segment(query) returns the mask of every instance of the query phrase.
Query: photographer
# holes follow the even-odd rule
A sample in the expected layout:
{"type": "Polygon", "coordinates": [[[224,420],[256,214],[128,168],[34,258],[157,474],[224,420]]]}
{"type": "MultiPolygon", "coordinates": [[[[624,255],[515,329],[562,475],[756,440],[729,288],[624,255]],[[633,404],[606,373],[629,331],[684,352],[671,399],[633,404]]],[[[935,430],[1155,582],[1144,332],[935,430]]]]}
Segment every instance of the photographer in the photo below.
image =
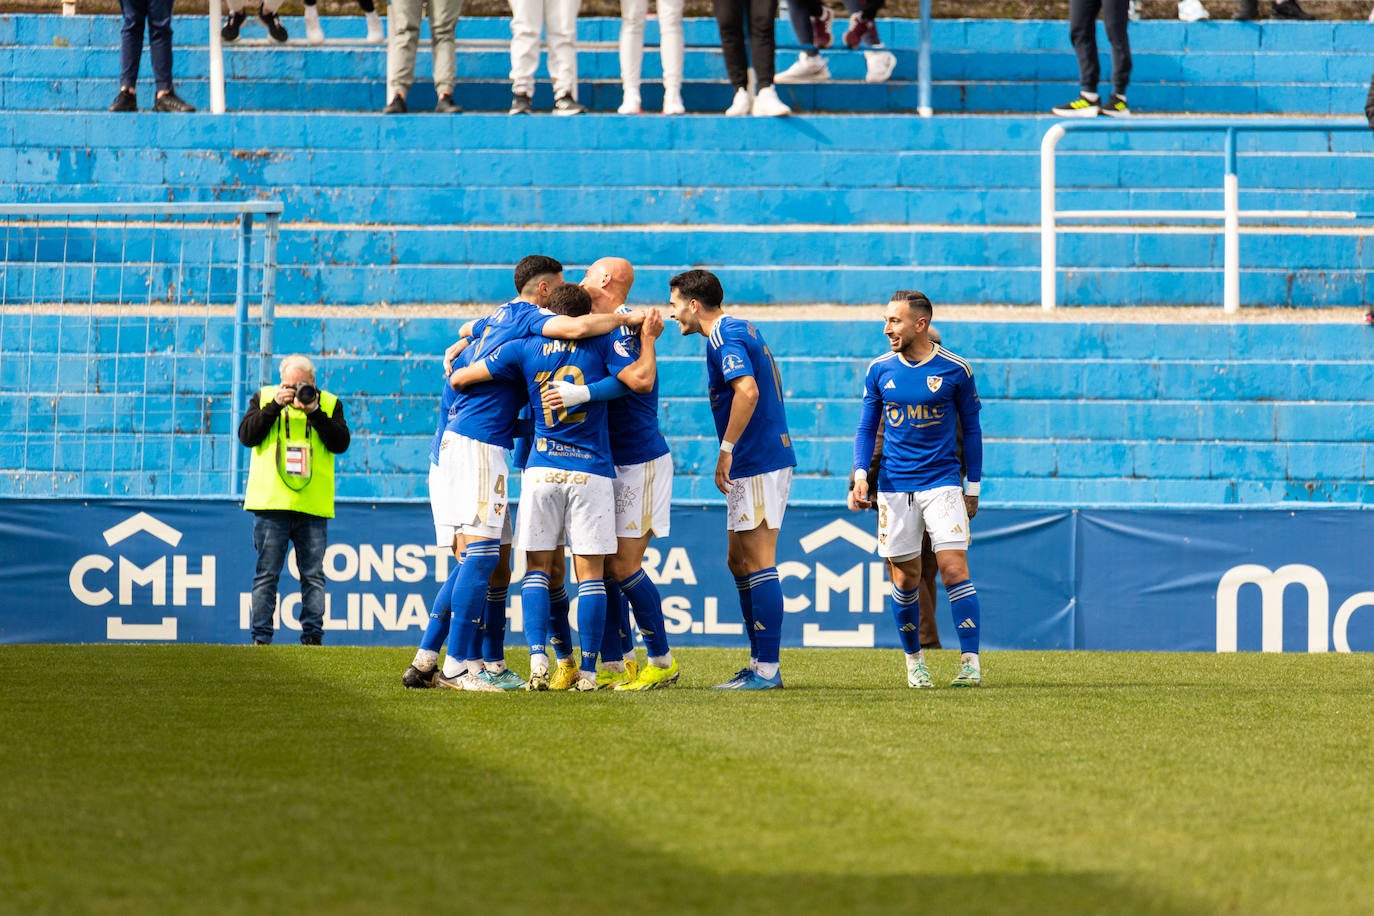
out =
{"type": "Polygon", "coordinates": [[[327,540],[327,519],[334,517],[334,455],[346,451],[351,441],[342,403],[332,394],[315,387],[315,365],[304,355],[286,356],[280,363],[281,385],[263,387],[255,393],[237,431],[240,442],[253,450],[243,508],[255,513],[253,538],[258,557],[252,592],[251,631],[254,645],[270,644],[274,631],[273,616],[277,603],[277,585],[290,543],[295,546],[301,585],[301,643],[307,645],[321,645],[326,602],[323,563],[327,540]]]}

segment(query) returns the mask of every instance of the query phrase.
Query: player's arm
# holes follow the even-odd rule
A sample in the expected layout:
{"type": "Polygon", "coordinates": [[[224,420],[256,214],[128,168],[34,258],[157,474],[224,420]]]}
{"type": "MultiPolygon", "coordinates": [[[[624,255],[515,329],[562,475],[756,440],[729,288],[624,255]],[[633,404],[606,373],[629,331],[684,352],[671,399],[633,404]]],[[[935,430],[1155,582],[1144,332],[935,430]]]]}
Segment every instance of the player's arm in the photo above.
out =
{"type": "Polygon", "coordinates": [[[604,401],[613,400],[632,392],[617,376],[608,376],[588,385],[580,385],[560,380],[554,380],[541,387],[541,400],[544,407],[554,410],[565,410],[573,408],[589,401],[604,401]]]}
{"type": "Polygon", "coordinates": [[[649,394],[655,384],[657,371],[655,345],[664,328],[664,322],[657,308],[649,310],[640,328],[639,339],[640,354],[634,363],[621,370],[616,376],[621,381],[632,391],[641,394],[649,394]]]}
{"type": "Polygon", "coordinates": [[[970,519],[977,515],[983,460],[983,444],[980,419],[981,405],[972,375],[965,382],[960,384],[956,397],[956,407],[963,439],[963,450],[966,475],[964,494],[965,506],[970,519]]]}
{"type": "Polygon", "coordinates": [[[853,467],[851,473],[853,487],[849,494],[848,503],[851,510],[865,509],[870,507],[868,471],[876,445],[877,432],[882,416],[882,402],[875,384],[870,379],[866,381],[860,417],[855,437],[853,467]]]}
{"type": "Polygon", "coordinates": [[[608,314],[601,313],[575,316],[556,315],[545,322],[540,331],[541,336],[552,339],[579,340],[606,334],[623,327],[638,327],[645,321],[645,315],[641,312],[632,312],[626,313],[616,312],[608,314]]]}
{"type": "Polygon", "coordinates": [[[485,359],[477,362],[453,371],[450,375],[450,385],[456,390],[460,391],[472,385],[493,380],[493,374],[485,359]]]}
{"type": "Polygon", "coordinates": [[[759,398],[759,390],[753,375],[739,375],[729,381],[733,391],[730,415],[720,446],[715,474],[715,483],[720,492],[727,493],[733,484],[729,476],[734,447],[746,429],[755,411],[759,398]]]}
{"type": "Polygon", "coordinates": [[[471,344],[477,319],[471,319],[460,328],[459,339],[447,348],[444,355],[444,362],[445,372],[452,372],[454,360],[471,344]]]}

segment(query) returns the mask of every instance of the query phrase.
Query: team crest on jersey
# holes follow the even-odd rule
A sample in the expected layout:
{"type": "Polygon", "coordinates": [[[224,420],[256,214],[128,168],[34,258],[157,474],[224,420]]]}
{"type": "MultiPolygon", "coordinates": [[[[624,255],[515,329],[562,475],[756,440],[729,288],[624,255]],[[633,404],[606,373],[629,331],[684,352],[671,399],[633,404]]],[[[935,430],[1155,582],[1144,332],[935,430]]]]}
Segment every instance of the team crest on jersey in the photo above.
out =
{"type": "Polygon", "coordinates": [[[743,361],[737,354],[728,354],[721,362],[722,371],[727,373],[737,371],[743,368],[743,361]]]}
{"type": "Polygon", "coordinates": [[[928,389],[933,393],[938,391],[941,387],[944,379],[940,376],[928,376],[926,380],[928,389]]]}

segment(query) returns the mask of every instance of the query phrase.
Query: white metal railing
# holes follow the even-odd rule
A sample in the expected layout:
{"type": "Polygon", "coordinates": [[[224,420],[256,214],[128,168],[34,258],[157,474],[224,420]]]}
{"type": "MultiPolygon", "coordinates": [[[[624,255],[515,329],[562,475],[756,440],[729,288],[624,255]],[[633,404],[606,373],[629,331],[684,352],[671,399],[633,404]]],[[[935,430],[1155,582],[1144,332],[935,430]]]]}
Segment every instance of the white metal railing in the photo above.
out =
{"type": "Polygon", "coordinates": [[[1059,231],[1075,231],[1075,227],[1059,228],[1058,219],[1094,219],[1125,220],[1140,218],[1163,220],[1221,221],[1224,236],[1223,305],[1225,313],[1236,313],[1240,308],[1239,241],[1242,220],[1263,219],[1353,220],[1361,215],[1352,211],[1290,210],[1239,210],[1236,137],[1239,132],[1369,132],[1369,125],[1364,118],[1322,119],[1211,119],[1117,118],[1064,122],[1051,125],[1041,142],[1041,308],[1052,311],[1057,305],[1057,238],[1059,231]],[[1101,133],[1121,132],[1190,133],[1225,132],[1223,210],[1117,209],[1056,210],[1055,154],[1060,139],[1069,131],[1101,133]]]}

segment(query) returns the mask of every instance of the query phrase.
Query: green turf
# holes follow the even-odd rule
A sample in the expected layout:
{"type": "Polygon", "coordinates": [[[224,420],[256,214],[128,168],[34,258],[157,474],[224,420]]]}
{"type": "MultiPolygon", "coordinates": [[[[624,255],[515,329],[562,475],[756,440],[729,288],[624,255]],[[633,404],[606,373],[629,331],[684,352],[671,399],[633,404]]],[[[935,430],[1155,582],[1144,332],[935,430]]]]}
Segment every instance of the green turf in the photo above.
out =
{"type": "Polygon", "coordinates": [[[898,913],[1300,913],[1369,911],[1374,895],[1373,658],[1353,655],[989,653],[984,690],[948,690],[955,654],[932,653],[936,691],[908,690],[899,652],[805,650],[784,652],[785,691],[750,695],[701,689],[734,671],[740,652],[682,650],[682,684],[649,694],[465,694],[399,688],[410,650],[332,648],[0,646],[0,909],[9,912],[603,912],[898,913]]]}

